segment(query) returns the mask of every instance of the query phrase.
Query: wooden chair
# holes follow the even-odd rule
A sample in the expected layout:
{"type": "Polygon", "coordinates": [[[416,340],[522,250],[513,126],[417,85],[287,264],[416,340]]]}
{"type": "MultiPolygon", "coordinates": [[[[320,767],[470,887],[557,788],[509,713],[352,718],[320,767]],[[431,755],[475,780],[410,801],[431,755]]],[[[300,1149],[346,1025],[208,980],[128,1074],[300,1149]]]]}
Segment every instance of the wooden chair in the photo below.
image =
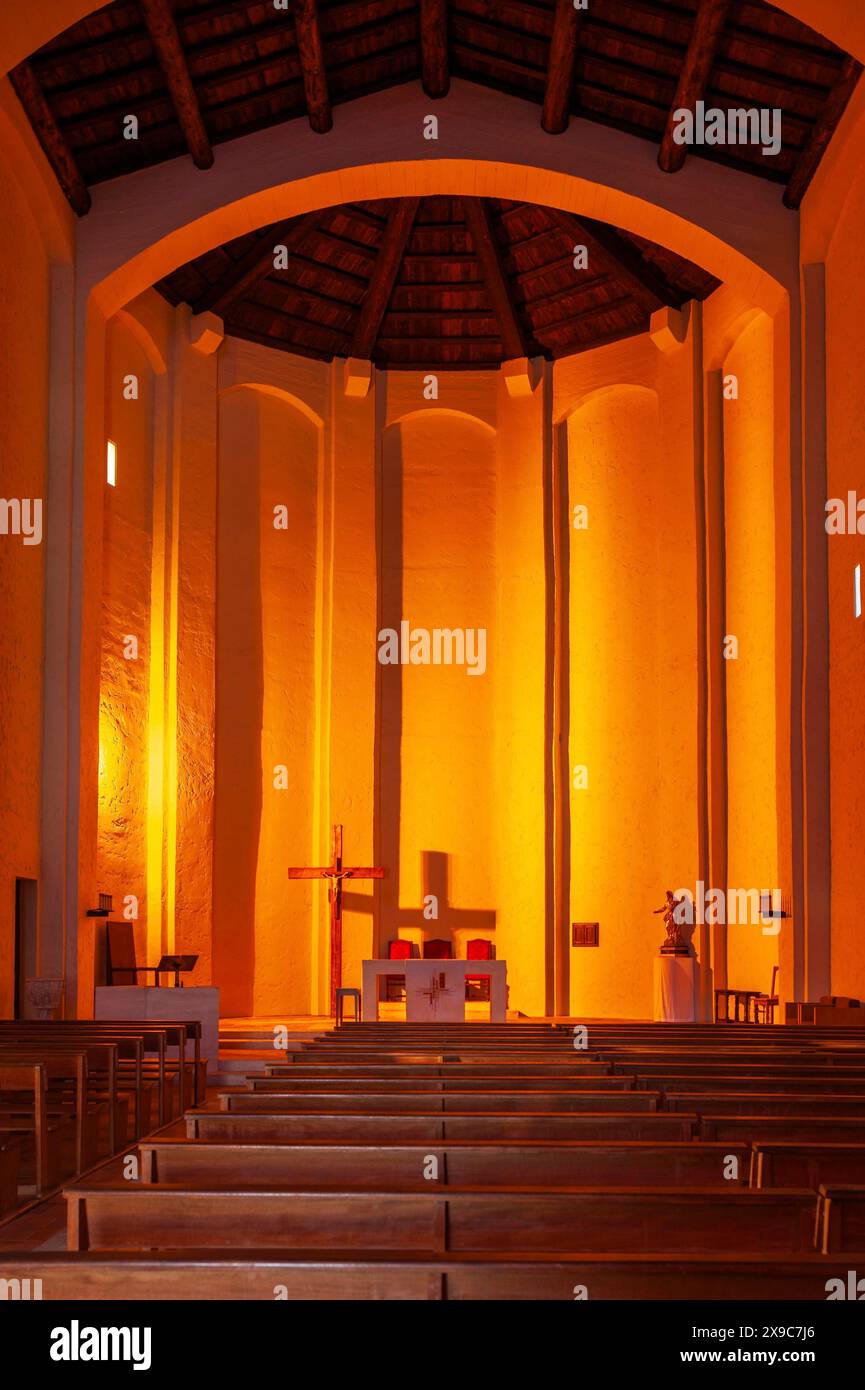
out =
{"type": "Polygon", "coordinates": [[[109,985],[136,985],[138,975],[154,974],[154,984],[158,984],[158,972],[156,967],[137,967],[133,926],[132,922],[108,922],[107,924],[107,972],[109,985]]]}
{"type": "MultiPolygon", "coordinates": [[[[402,975],[385,976],[385,998],[387,1002],[404,1002],[406,997],[405,990],[405,979],[402,975]]],[[[388,944],[388,959],[403,960],[411,958],[413,953],[412,942],[400,939],[391,939],[388,944]]]]}
{"type": "Polygon", "coordinates": [[[452,959],[453,955],[452,942],[441,939],[430,939],[423,942],[423,959],[452,959]]]}
{"type": "Polygon", "coordinates": [[[776,982],[780,966],[774,965],[772,972],[772,977],[769,995],[760,995],[753,1000],[754,1014],[754,1021],[759,1024],[769,1025],[774,1024],[775,1009],[779,1006],[779,999],[776,993],[776,982]]]}
{"type": "MultiPolygon", "coordinates": [[[[486,1002],[490,1001],[490,977],[483,975],[471,976],[467,975],[465,980],[466,990],[465,996],[466,1000],[486,1002]]],[[[485,939],[478,938],[467,941],[466,960],[493,960],[493,947],[491,942],[485,939]]]]}

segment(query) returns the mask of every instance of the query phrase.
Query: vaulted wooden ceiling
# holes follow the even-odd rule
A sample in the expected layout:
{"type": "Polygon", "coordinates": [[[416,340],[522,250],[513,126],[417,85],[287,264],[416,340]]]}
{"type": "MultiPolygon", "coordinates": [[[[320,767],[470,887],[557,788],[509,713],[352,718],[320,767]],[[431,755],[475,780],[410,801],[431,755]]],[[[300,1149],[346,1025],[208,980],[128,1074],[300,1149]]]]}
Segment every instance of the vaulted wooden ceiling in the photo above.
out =
{"type": "Polygon", "coordinates": [[[116,0],[55,38],[9,75],[74,209],[81,215],[90,207],[89,186],[188,152],[201,169],[210,166],[219,143],[306,114],[315,131],[328,132],[335,108],[372,91],[419,79],[430,97],[443,96],[455,76],[536,102],[544,130],[560,134],[574,115],[609,125],[656,143],[662,167],[672,173],[684,162],[685,148],[672,143],[672,112],[702,99],[719,108],[766,107],[782,109],[783,147],[774,158],[749,145],[690,148],[688,156],[719,160],[784,185],[787,205],[797,207],[859,76],[860,65],[806,26],[760,0],[589,0],[586,10],[575,10],[573,0],[116,0]],[[124,119],[133,114],[139,122],[138,139],[124,138],[124,119]]]}
{"type": "Polygon", "coordinates": [[[184,265],[156,287],[173,302],[219,313],[231,334],[313,357],[363,357],[390,368],[492,367],[509,358],[538,355],[555,358],[645,331],[655,309],[706,297],[719,282],[677,254],[613,227],[548,207],[499,200],[439,196],[343,205],[317,211],[239,238],[184,265]],[[574,247],[586,247],[586,265],[575,265],[574,247]]]}

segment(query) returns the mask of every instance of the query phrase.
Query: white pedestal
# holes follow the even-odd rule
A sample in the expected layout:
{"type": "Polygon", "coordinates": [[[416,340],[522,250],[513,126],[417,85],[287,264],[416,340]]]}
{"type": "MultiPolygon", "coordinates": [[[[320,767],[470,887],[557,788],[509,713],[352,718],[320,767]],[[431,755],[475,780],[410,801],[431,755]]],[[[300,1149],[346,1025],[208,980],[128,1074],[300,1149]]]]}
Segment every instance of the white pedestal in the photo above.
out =
{"type": "Polygon", "coordinates": [[[369,960],[362,963],[363,987],[362,1017],[364,1021],[376,1021],[378,1016],[378,977],[383,976],[403,976],[406,983],[406,1017],[408,1022],[463,1022],[465,1018],[465,977],[490,976],[490,1020],[505,1023],[507,1006],[506,962],[502,960],[436,960],[410,959],[405,960],[369,960]]]}
{"type": "Polygon", "coordinates": [[[653,963],[653,1021],[672,1022],[696,1022],[698,1017],[697,1004],[698,1000],[697,987],[698,976],[696,959],[691,956],[664,955],[655,957],[653,963]]]}
{"type": "Polygon", "coordinates": [[[218,1070],[219,989],[214,987],[165,988],[158,987],[113,986],[95,988],[95,1018],[99,1020],[136,1021],[157,1022],[161,1020],[181,1022],[188,1020],[201,1022],[201,1055],[208,1063],[208,1076],[212,1078],[218,1070]]]}

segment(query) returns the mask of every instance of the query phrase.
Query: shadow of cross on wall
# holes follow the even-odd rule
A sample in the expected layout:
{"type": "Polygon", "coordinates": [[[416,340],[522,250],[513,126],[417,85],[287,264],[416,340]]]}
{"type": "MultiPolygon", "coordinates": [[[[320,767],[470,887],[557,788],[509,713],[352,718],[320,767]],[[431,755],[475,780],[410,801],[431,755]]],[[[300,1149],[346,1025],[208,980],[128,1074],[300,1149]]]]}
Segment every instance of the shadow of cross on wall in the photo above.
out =
{"type": "MultiPolygon", "coordinates": [[[[494,934],[496,923],[496,911],[492,909],[464,909],[452,905],[449,898],[449,869],[450,855],[442,851],[422,850],[422,903],[416,908],[399,908],[399,890],[398,867],[384,863],[389,877],[374,886],[381,892],[380,942],[373,947],[381,958],[386,957],[388,940],[395,938],[404,930],[408,939],[440,938],[451,940],[453,957],[459,957],[466,941],[474,936],[494,934]],[[437,899],[437,917],[425,918],[424,907],[431,894],[437,899]],[[461,942],[457,937],[457,932],[466,934],[461,942]]],[[[343,891],[343,910],[365,913],[373,911],[374,896],[343,891]]]]}

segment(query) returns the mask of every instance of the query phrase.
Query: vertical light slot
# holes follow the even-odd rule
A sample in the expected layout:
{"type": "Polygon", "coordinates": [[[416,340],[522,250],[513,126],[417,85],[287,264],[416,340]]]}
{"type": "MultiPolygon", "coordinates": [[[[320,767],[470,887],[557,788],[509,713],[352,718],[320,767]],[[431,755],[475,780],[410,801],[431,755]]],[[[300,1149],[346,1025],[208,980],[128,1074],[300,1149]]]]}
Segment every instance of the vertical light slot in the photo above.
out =
{"type": "Polygon", "coordinates": [[[107,442],[107,482],[112,487],[116,486],[117,468],[117,448],[116,443],[110,439],[107,442]]]}
{"type": "Polygon", "coordinates": [[[861,567],[861,564],[856,564],[854,572],[854,603],[855,617],[859,619],[862,615],[861,567]]]}

